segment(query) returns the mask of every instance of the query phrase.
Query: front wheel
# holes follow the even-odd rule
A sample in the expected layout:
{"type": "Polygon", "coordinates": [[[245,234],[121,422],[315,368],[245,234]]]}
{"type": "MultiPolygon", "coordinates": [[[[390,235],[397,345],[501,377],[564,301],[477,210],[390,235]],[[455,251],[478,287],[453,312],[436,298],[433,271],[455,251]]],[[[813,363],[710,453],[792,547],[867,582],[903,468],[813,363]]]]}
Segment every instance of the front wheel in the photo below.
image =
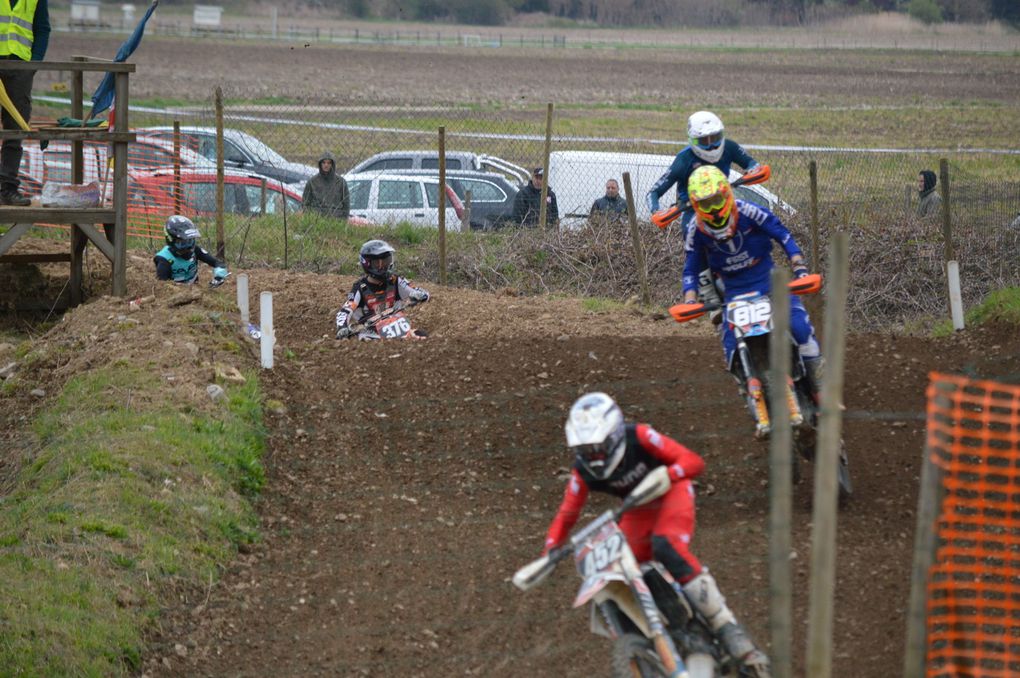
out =
{"type": "Polygon", "coordinates": [[[668,674],[651,641],[642,635],[634,633],[625,633],[614,641],[612,660],[612,678],[665,678],[668,674]]]}

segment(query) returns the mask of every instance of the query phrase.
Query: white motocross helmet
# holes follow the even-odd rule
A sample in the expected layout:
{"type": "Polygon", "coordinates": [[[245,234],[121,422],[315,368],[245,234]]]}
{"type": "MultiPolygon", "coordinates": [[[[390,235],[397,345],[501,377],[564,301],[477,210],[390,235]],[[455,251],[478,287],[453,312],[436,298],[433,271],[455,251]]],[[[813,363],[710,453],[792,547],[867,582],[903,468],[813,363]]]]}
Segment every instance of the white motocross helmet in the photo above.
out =
{"type": "Polygon", "coordinates": [[[567,445],[574,453],[581,465],[595,477],[601,480],[609,478],[618,466],[624,455],[626,447],[626,435],[623,414],[619,407],[611,397],[601,392],[592,392],[581,397],[572,405],[565,427],[567,445]]]}
{"type": "Polygon", "coordinates": [[[691,115],[688,121],[688,139],[694,154],[707,163],[715,163],[721,159],[724,147],[724,127],[720,118],[711,112],[705,111],[700,111],[691,115]]]}

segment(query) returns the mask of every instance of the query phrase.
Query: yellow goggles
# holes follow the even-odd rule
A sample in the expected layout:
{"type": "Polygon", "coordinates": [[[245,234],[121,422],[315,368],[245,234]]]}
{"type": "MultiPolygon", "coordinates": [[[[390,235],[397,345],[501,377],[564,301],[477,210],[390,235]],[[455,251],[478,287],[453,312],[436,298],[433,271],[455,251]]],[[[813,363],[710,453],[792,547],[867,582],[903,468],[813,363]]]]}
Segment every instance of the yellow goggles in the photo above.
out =
{"type": "Polygon", "coordinates": [[[695,202],[697,207],[700,211],[707,212],[716,212],[720,210],[726,205],[728,197],[720,192],[713,195],[696,201],[695,202]]]}

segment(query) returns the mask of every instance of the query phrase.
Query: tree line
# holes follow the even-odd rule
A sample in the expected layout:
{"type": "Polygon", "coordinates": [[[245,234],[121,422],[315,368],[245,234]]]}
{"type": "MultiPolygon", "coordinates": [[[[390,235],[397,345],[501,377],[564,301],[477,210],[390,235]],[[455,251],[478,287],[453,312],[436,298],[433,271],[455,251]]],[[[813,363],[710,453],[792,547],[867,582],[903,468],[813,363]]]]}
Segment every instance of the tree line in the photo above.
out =
{"type": "MultiPolygon", "coordinates": [[[[851,15],[881,11],[903,12],[927,24],[946,22],[980,22],[998,20],[1020,28],[1020,0],[290,0],[285,6],[324,10],[339,17],[364,19],[373,18],[447,22],[480,25],[504,25],[520,14],[541,13],[564,23],[605,27],[679,26],[706,27],[771,25],[782,26],[803,25],[851,15]]],[[[163,0],[164,4],[188,4],[194,0],[163,0]]]]}

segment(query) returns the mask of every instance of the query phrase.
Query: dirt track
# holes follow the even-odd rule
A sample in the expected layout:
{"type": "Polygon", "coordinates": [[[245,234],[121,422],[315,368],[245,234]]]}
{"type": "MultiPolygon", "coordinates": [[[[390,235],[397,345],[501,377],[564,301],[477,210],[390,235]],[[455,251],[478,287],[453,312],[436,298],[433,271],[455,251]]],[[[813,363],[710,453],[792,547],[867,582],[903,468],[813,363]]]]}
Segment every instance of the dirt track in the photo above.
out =
{"type": "MultiPolygon", "coordinates": [[[[188,597],[168,612],[145,672],[150,675],[454,675],[604,675],[608,648],[587,633],[587,615],[569,608],[577,579],[567,566],[542,587],[526,595],[514,590],[508,576],[540,551],[544,530],[558,503],[569,458],[562,445],[562,417],[574,396],[597,387],[617,395],[629,416],[647,420],[703,453],[709,465],[699,494],[699,529],[693,549],[713,570],[735,609],[763,642],[767,639],[766,448],[753,442],[731,379],[722,371],[714,337],[682,335],[678,326],[636,315],[590,316],[573,301],[524,299],[442,289],[414,318],[433,333],[426,343],[369,345],[321,340],[343,285],[334,278],[259,272],[255,281],[275,291],[280,351],[293,351],[265,381],[267,396],[286,403],[286,414],[270,414],[269,484],[261,504],[266,542],[239,560],[220,585],[188,597]]],[[[990,330],[944,341],[861,336],[850,339],[846,434],[858,490],[851,509],[840,516],[834,675],[885,676],[899,674],[923,422],[923,393],[929,369],[1020,379],[1020,343],[1014,330],[990,330]]],[[[807,487],[800,487],[795,509],[796,591],[806,590],[810,532],[807,487]]],[[[796,619],[805,620],[807,599],[797,597],[796,619]]],[[[797,624],[797,651],[803,648],[804,623],[797,624]]]]}

